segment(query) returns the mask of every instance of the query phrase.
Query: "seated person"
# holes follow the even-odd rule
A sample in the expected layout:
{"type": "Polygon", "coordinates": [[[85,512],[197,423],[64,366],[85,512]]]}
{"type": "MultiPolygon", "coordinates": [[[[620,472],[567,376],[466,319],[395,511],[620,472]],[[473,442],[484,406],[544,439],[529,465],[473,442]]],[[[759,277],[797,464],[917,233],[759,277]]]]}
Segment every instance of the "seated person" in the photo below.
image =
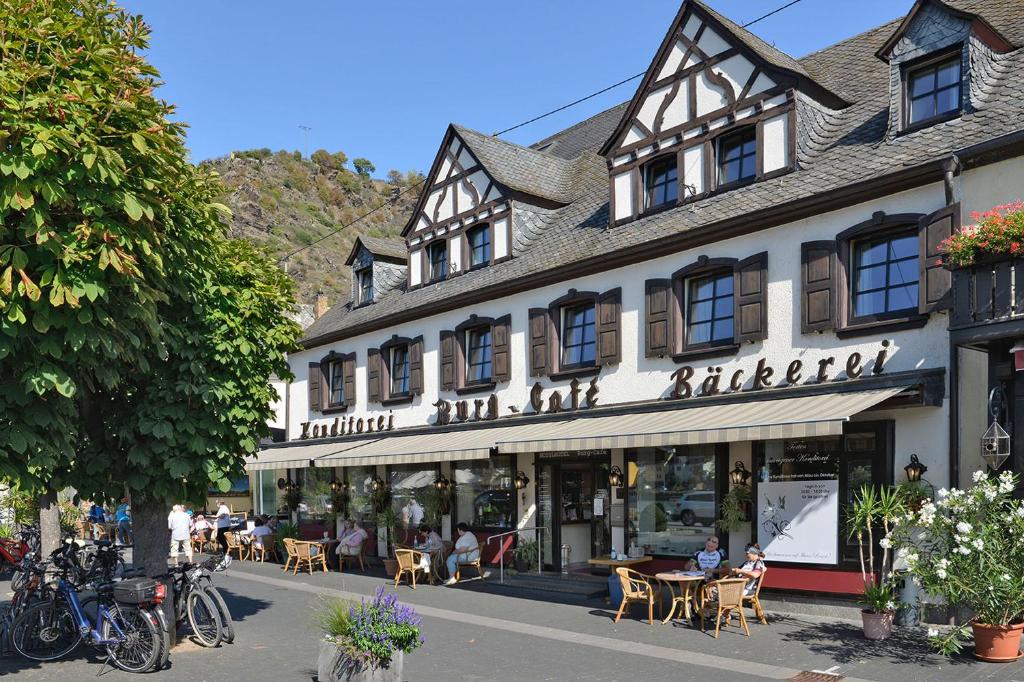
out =
{"type": "Polygon", "coordinates": [[[719,548],[719,539],[715,536],[709,536],[706,541],[705,548],[694,555],[693,560],[697,567],[693,570],[699,570],[707,572],[713,571],[717,572],[726,567],[727,563],[726,554],[724,550],[719,548]]]}
{"type": "Polygon", "coordinates": [[[428,552],[434,552],[442,549],[444,545],[441,537],[434,528],[426,524],[420,525],[418,540],[420,544],[420,548],[428,552]]]}
{"type": "Polygon", "coordinates": [[[193,537],[198,540],[203,540],[207,538],[209,530],[212,528],[211,524],[205,519],[204,515],[200,514],[195,517],[192,525],[193,537]]]}
{"type": "Polygon", "coordinates": [[[687,572],[693,572],[699,570],[696,563],[694,559],[690,558],[685,561],[682,571],[687,572]]]}
{"type": "Polygon", "coordinates": [[[254,527],[250,534],[252,543],[256,546],[262,548],[263,546],[263,538],[270,535],[273,535],[273,531],[267,526],[261,518],[257,517],[254,527]]]}
{"type": "Polygon", "coordinates": [[[446,581],[445,585],[453,585],[457,583],[455,576],[458,562],[466,563],[477,560],[480,556],[479,544],[474,534],[470,532],[466,523],[462,522],[457,525],[458,538],[451,553],[447,559],[448,573],[451,577],[446,581]]]}
{"type": "Polygon", "coordinates": [[[339,541],[336,552],[339,556],[357,556],[361,554],[363,545],[368,536],[367,532],[363,529],[358,521],[348,520],[346,523],[346,528],[339,541]]]}
{"type": "Polygon", "coordinates": [[[745,577],[749,579],[744,587],[744,595],[747,596],[753,595],[756,590],[760,577],[765,568],[763,560],[764,555],[761,551],[759,544],[753,543],[746,547],[746,561],[738,568],[732,570],[733,574],[740,577],[745,577]]]}

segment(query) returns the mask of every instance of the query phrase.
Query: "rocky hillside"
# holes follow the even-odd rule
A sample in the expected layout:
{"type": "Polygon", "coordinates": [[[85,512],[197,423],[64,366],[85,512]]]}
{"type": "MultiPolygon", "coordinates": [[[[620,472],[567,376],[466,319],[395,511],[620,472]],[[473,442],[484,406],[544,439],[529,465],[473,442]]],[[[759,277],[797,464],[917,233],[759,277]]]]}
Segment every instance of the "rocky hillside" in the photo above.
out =
{"type": "Polygon", "coordinates": [[[350,163],[343,152],[329,153],[321,149],[304,159],[300,153],[261,149],[235,153],[203,163],[220,173],[227,191],[222,200],[234,212],[230,235],[249,238],[266,245],[280,258],[308,246],[288,259],[287,270],[298,282],[300,304],[311,304],[318,289],[323,289],[331,305],[349,296],[349,273],[343,264],[357,235],[364,234],[376,237],[398,238],[418,193],[418,187],[394,199],[397,194],[423,180],[421,173],[389,171],[386,181],[372,178],[373,166],[367,159],[355,159],[350,163]],[[313,242],[372,209],[384,205],[381,209],[352,226],[318,243],[313,242]]]}

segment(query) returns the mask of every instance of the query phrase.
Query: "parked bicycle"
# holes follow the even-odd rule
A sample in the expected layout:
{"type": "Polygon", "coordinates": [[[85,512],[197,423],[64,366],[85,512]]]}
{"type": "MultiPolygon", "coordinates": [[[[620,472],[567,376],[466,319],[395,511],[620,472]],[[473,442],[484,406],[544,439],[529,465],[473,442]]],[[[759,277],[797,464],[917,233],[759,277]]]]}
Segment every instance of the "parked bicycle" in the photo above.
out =
{"type": "Polygon", "coordinates": [[[103,556],[102,562],[87,573],[78,561],[78,547],[71,541],[51,554],[51,565],[57,571],[56,590],[47,597],[25,608],[14,620],[11,626],[11,643],[18,652],[30,659],[40,661],[56,660],[69,654],[84,640],[90,645],[107,650],[107,660],[126,672],[143,672],[155,669],[166,659],[166,641],[158,611],[165,594],[165,588],[160,582],[147,578],[136,578],[115,582],[107,579],[106,568],[115,564],[116,550],[99,551],[96,558],[103,556]],[[94,598],[80,599],[79,589],[86,586],[89,579],[96,593],[94,598]],[[86,605],[95,599],[95,616],[86,605]]]}
{"type": "Polygon", "coordinates": [[[228,555],[209,558],[201,564],[187,563],[172,569],[167,575],[173,583],[176,620],[179,626],[188,622],[198,643],[206,647],[215,647],[223,641],[229,643],[233,642],[234,634],[231,616],[226,604],[211,580],[212,573],[224,571],[232,560],[228,555]]]}
{"type": "Polygon", "coordinates": [[[6,578],[9,574],[15,571],[21,563],[23,559],[32,554],[38,554],[40,546],[40,537],[39,530],[32,526],[26,526],[19,532],[18,539],[10,538],[0,538],[0,579],[6,578]]]}

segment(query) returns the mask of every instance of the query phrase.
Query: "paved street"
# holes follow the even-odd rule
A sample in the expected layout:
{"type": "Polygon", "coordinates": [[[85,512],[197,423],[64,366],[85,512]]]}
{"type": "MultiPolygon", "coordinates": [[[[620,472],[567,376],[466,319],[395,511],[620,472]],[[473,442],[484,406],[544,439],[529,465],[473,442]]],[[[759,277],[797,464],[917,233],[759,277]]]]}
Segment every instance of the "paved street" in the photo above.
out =
{"type": "MultiPolygon", "coordinates": [[[[786,680],[805,670],[836,670],[850,679],[890,681],[1003,680],[1024,679],[1024,666],[980,664],[966,657],[949,662],[926,652],[919,637],[903,632],[886,643],[867,644],[855,623],[776,616],[769,626],[752,625],[752,638],[728,630],[717,640],[683,625],[648,625],[634,617],[613,625],[609,606],[599,601],[587,604],[561,604],[485,593],[477,581],[458,588],[422,586],[415,591],[403,585],[398,594],[424,614],[425,646],[405,659],[407,680],[649,680],[672,679],[727,682],[762,679],[786,680]]],[[[170,669],[158,676],[182,680],[314,680],[318,634],[309,613],[325,595],[369,595],[384,579],[350,574],[284,575],[278,566],[235,563],[227,575],[217,578],[237,622],[235,644],[207,650],[186,641],[173,650],[170,669]]],[[[0,660],[0,675],[15,673],[22,680],[86,679],[99,673],[102,659],[84,648],[74,660],[38,665],[13,655],[0,660]]],[[[102,677],[107,680],[130,679],[130,675],[114,670],[102,677]]]]}

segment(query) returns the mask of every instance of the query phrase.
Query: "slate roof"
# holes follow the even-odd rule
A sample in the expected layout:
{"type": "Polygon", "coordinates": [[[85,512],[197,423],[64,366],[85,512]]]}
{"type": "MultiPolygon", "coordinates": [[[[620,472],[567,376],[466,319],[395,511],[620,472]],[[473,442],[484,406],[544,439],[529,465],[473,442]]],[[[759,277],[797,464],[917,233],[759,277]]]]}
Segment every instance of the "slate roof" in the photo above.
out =
{"type": "Polygon", "coordinates": [[[404,241],[395,239],[386,239],[360,235],[353,245],[350,255],[346,261],[346,265],[351,265],[357,253],[360,244],[368,250],[373,256],[405,264],[408,257],[408,249],[404,241]]]}
{"type": "MultiPolygon", "coordinates": [[[[801,102],[799,170],[768,181],[754,183],[615,227],[608,227],[608,172],[603,160],[594,154],[612,133],[625,106],[621,104],[535,144],[545,152],[518,147],[475,133],[491,149],[521,160],[545,157],[543,164],[565,170],[553,160],[567,162],[573,155],[579,198],[554,211],[546,227],[524,251],[511,260],[417,289],[396,288],[370,305],[353,309],[344,303],[333,308],[306,331],[305,345],[316,345],[321,338],[341,338],[376,325],[384,326],[395,316],[436,313],[440,304],[453,305],[469,290],[480,296],[518,282],[526,285],[542,276],[555,277],[568,266],[582,261],[598,263],[609,254],[632,248],[642,248],[689,233],[714,235],[722,224],[766,212],[799,200],[831,195],[842,188],[944,159],[970,146],[1024,131],[1024,49],[983,60],[974,71],[972,90],[974,108],[959,118],[895,137],[889,135],[889,67],[874,54],[899,25],[898,19],[800,59],[801,66],[819,83],[832,85],[853,104],[837,112],[801,102]]],[[[994,26],[1024,22],[1024,5],[1018,0],[948,0],[959,8],[968,4],[994,26]]]]}

